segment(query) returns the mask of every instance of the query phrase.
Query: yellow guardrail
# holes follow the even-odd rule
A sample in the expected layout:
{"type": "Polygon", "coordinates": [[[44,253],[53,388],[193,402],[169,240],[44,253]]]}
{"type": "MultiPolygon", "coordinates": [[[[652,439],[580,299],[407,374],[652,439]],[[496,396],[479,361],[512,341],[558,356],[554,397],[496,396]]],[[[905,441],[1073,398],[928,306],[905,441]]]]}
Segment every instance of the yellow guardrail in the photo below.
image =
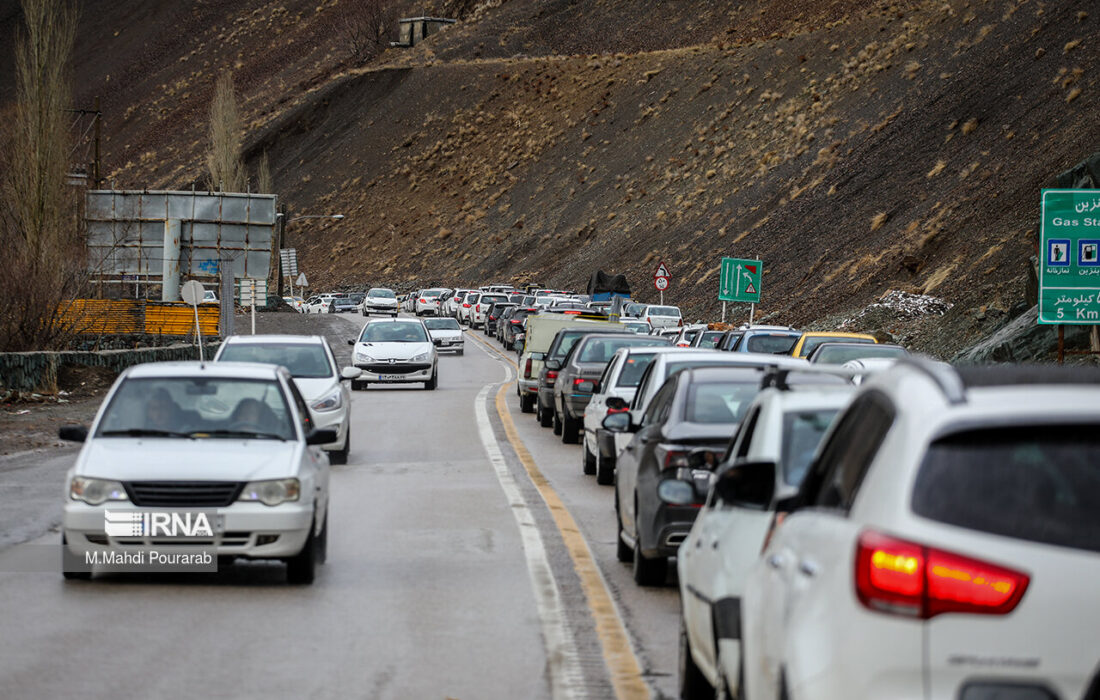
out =
{"type": "MultiPolygon", "coordinates": [[[[77,335],[117,335],[140,334],[171,336],[185,336],[193,333],[195,322],[195,313],[189,305],[178,302],[154,302],[142,300],[116,300],[78,299],[63,303],[61,311],[61,324],[71,328],[77,335]]],[[[199,323],[203,336],[217,336],[219,329],[219,306],[215,304],[201,304],[198,309],[199,323]]]]}

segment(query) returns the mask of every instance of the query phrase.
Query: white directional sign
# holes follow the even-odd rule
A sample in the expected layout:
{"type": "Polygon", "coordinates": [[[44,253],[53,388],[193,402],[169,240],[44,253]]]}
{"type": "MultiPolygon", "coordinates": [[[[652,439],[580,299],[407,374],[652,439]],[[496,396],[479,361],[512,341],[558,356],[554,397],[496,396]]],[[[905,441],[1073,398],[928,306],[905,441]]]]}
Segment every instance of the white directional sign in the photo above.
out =
{"type": "Polygon", "coordinates": [[[293,276],[298,274],[298,267],[296,249],[291,248],[280,249],[280,259],[282,274],[284,275],[293,276]]]}
{"type": "Polygon", "coordinates": [[[267,291],[266,287],[267,281],[265,280],[243,279],[239,281],[238,293],[239,305],[246,307],[252,306],[255,304],[261,305],[266,302],[267,291]]]}

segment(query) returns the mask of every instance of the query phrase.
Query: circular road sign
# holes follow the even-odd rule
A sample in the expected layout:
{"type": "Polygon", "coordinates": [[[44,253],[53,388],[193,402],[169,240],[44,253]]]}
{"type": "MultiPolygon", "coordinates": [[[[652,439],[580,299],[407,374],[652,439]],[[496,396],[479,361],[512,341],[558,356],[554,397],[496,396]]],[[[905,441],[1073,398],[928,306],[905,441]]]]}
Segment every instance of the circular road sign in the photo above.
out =
{"type": "Polygon", "coordinates": [[[669,281],[667,277],[656,277],[654,281],[656,289],[662,291],[666,290],[669,285],[669,281]]]}
{"type": "Polygon", "coordinates": [[[204,294],[204,288],[198,281],[192,280],[185,283],[181,289],[181,297],[184,302],[190,305],[195,306],[202,302],[204,294]]]}

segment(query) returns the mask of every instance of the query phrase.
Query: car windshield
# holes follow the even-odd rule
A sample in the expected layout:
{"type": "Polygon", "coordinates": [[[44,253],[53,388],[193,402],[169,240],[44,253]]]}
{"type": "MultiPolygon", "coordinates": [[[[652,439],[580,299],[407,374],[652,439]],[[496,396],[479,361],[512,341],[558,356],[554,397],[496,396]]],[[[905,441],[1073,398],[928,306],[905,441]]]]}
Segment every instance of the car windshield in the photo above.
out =
{"type": "Polygon", "coordinates": [[[1100,452],[1100,424],[1072,425],[1017,426],[963,431],[938,440],[929,447],[916,478],[912,499],[912,509],[917,515],[954,526],[1011,538],[1100,553],[1100,469],[1095,456],[1100,452]]]}
{"type": "Polygon", "coordinates": [[[818,410],[796,411],[786,413],[783,418],[783,432],[781,448],[781,466],[783,479],[786,484],[794,486],[800,485],[806,475],[809,465],[821,439],[838,412],[835,408],[818,410]]]}
{"type": "Polygon", "coordinates": [[[640,337],[633,334],[622,334],[626,337],[589,339],[580,350],[580,354],[576,361],[595,363],[608,363],[619,348],[629,347],[667,346],[667,341],[656,337],[640,337]]]}
{"type": "Polygon", "coordinates": [[[749,352],[772,354],[789,354],[799,339],[799,335],[767,334],[751,335],[745,343],[745,350],[749,352]]]}
{"type": "Polygon", "coordinates": [[[387,342],[429,342],[422,323],[418,322],[375,322],[367,325],[363,330],[359,340],[364,343],[387,342]]]}
{"type": "Polygon", "coordinates": [[[815,354],[814,362],[819,363],[840,365],[852,360],[868,358],[900,358],[908,355],[907,351],[899,346],[866,345],[862,347],[840,346],[824,346],[815,354]]]}
{"type": "Polygon", "coordinates": [[[453,318],[430,318],[423,321],[425,325],[429,330],[462,330],[457,320],[453,318]]]}
{"type": "Polygon", "coordinates": [[[680,311],[677,307],[659,306],[650,306],[647,310],[647,314],[654,316],[678,317],[681,315],[680,311]]]}
{"type": "Polygon", "coordinates": [[[100,437],[125,437],[260,438],[284,440],[296,439],[283,388],[277,381],[198,377],[172,377],[168,378],[130,378],[123,381],[106,408],[96,434],[100,437]]]}
{"type": "Polygon", "coordinates": [[[729,424],[738,422],[749,405],[760,391],[760,381],[756,380],[751,382],[710,382],[693,384],[689,389],[685,409],[684,420],[691,422],[710,424],[729,424]]]}
{"type": "Polygon", "coordinates": [[[376,299],[395,299],[396,297],[393,291],[388,289],[373,289],[368,292],[367,296],[376,299]]]}
{"type": "Polygon", "coordinates": [[[631,353],[625,359],[617,381],[615,386],[622,387],[637,387],[646,368],[652,362],[654,355],[652,354],[631,353]]]}
{"type": "Polygon", "coordinates": [[[853,343],[874,344],[877,342],[872,338],[845,337],[841,338],[825,336],[807,337],[803,344],[801,351],[803,356],[807,356],[820,345],[827,342],[838,342],[853,343]]]}
{"type": "Polygon", "coordinates": [[[285,366],[295,378],[321,378],[335,376],[335,369],[331,364],[323,346],[318,343],[301,344],[279,343],[228,343],[218,356],[218,361],[242,362],[252,362],[285,366]]]}

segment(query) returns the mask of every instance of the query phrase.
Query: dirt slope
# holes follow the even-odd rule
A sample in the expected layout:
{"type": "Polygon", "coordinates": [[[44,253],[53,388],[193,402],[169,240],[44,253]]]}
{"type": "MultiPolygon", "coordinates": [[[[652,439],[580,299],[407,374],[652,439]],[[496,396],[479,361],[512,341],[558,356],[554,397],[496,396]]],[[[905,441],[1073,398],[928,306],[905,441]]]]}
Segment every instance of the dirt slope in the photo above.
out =
{"type": "Polygon", "coordinates": [[[1024,265],[1036,235],[1039,188],[1098,147],[1099,14],[1089,0],[912,0],[907,2],[839,0],[653,2],[645,13],[628,0],[512,0],[499,5],[453,0],[409,8],[465,18],[416,49],[390,52],[366,69],[346,65],[333,27],[348,3],[235,3],[232,16],[217,17],[218,4],[124,3],[129,10],[143,7],[156,31],[110,33],[127,11],[105,8],[81,44],[80,95],[102,94],[122,121],[109,120],[108,164],[119,187],[186,187],[200,177],[204,109],[217,67],[235,64],[249,130],[249,157],[269,152],[280,196],[297,212],[341,211],[349,216],[341,223],[302,222],[287,231],[315,284],[396,284],[534,278],[546,284],[581,287],[594,267],[626,273],[645,299],[657,257],[665,259],[675,276],[669,297],[700,317],[717,315],[717,263],[722,255],[764,258],[764,314],[799,325],[865,305],[890,288],[930,293],[956,304],[943,324],[929,326],[909,341],[947,355],[987,330],[989,320],[1022,300],[1024,265]],[[185,41],[164,38],[167,29],[194,22],[185,41]]]}

